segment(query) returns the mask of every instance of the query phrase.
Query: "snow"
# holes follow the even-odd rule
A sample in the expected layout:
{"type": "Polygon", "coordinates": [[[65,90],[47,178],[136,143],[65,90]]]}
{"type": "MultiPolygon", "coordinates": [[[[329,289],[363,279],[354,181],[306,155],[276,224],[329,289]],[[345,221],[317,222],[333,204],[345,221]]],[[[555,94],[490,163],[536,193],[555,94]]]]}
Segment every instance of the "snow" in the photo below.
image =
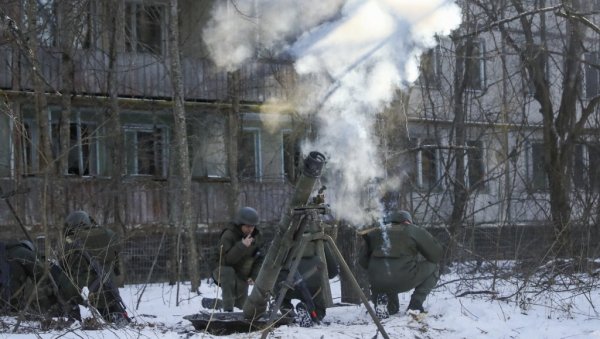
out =
{"type": "MultiPolygon", "coordinates": [[[[487,272],[471,274],[455,271],[441,276],[438,286],[428,298],[425,304],[428,314],[415,317],[402,312],[381,322],[390,338],[600,338],[600,313],[596,306],[600,304],[600,288],[598,277],[572,275],[564,277],[554,277],[552,285],[542,285],[543,277],[518,278],[514,274],[495,279],[487,272]]],[[[193,325],[182,316],[205,311],[200,304],[202,297],[216,297],[220,292],[217,286],[204,279],[200,288],[200,294],[190,293],[189,284],[180,284],[177,299],[177,286],[160,283],[147,285],[137,309],[137,302],[144,285],[128,285],[121,289],[122,296],[134,320],[134,324],[124,329],[81,330],[77,322],[68,329],[45,332],[31,329],[36,323],[25,323],[22,328],[30,333],[9,333],[11,326],[0,327],[0,338],[154,338],[168,339],[175,338],[260,338],[261,332],[240,333],[227,336],[216,336],[194,330],[193,325]]],[[[268,338],[365,338],[382,337],[363,305],[346,305],[329,308],[323,324],[310,328],[303,328],[293,325],[278,327],[268,338]]],[[[335,302],[340,302],[340,282],[337,278],[330,281],[335,302]]],[[[410,293],[401,293],[400,297],[401,309],[408,304],[410,293]]],[[[4,317],[2,321],[7,324],[13,319],[4,317]]]]}

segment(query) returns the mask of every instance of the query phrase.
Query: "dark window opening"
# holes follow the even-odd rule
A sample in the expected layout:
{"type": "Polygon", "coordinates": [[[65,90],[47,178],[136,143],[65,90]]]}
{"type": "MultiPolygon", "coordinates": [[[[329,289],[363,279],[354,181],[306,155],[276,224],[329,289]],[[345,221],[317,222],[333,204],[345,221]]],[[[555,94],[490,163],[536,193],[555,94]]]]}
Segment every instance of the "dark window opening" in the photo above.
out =
{"type": "Polygon", "coordinates": [[[545,149],[543,143],[535,143],[531,145],[531,159],[532,175],[531,180],[532,188],[538,190],[548,190],[548,184],[547,175],[545,170],[544,159],[544,153],[545,149]]]}
{"type": "Polygon", "coordinates": [[[128,3],[125,8],[125,17],[126,45],[127,51],[134,52],[162,54],[163,31],[162,26],[164,9],[163,6],[151,6],[134,3],[128,3]]]}
{"type": "Polygon", "coordinates": [[[253,130],[245,130],[241,133],[240,140],[238,166],[238,171],[240,179],[252,180],[256,180],[258,177],[258,132],[253,130]]]}
{"type": "Polygon", "coordinates": [[[297,173],[295,172],[298,167],[300,159],[300,149],[298,144],[293,136],[289,133],[283,133],[283,165],[284,175],[290,182],[295,183],[297,173]]]}
{"type": "Polygon", "coordinates": [[[467,151],[468,173],[468,181],[469,187],[474,188],[481,188],[483,185],[485,168],[484,170],[484,163],[482,141],[470,141],[466,143],[468,147],[467,151]]]}
{"type": "Polygon", "coordinates": [[[471,40],[458,47],[456,52],[458,57],[457,68],[457,73],[466,83],[466,88],[473,90],[483,90],[485,86],[485,62],[484,55],[485,51],[483,41],[475,40],[471,40]]]}

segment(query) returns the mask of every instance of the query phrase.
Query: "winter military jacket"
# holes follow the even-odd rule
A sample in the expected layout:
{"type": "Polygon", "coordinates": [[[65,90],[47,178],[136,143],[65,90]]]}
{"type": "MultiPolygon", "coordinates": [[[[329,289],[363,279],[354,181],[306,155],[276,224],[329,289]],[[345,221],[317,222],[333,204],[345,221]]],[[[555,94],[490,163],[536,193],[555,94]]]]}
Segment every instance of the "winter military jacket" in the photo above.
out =
{"type": "MultiPolygon", "coordinates": [[[[96,274],[88,261],[89,261],[83,253],[83,251],[87,252],[91,258],[97,262],[104,272],[109,273],[117,268],[118,260],[118,255],[121,249],[121,243],[116,233],[106,227],[95,226],[87,228],[80,228],[69,234],[65,237],[64,252],[64,264],[71,270],[77,271],[81,269],[85,271],[90,271],[92,275],[96,274]]],[[[77,285],[81,287],[87,286],[87,283],[78,280],[77,285]]]]}
{"type": "Polygon", "coordinates": [[[222,233],[219,241],[218,248],[221,266],[228,266],[233,267],[239,278],[245,281],[249,278],[256,279],[262,263],[263,256],[260,251],[263,244],[262,236],[256,226],[251,235],[255,240],[250,246],[246,247],[242,242],[244,235],[239,225],[229,224],[222,233]]]}
{"type": "Polygon", "coordinates": [[[2,300],[3,306],[9,305],[13,310],[17,310],[25,304],[28,293],[33,287],[32,282],[38,282],[43,276],[44,270],[43,266],[36,258],[35,253],[25,246],[17,242],[9,242],[5,244],[5,258],[1,258],[7,262],[7,272],[2,272],[3,277],[2,290],[3,295],[2,300]]]}
{"type": "Polygon", "coordinates": [[[118,257],[121,247],[121,243],[119,238],[116,233],[106,227],[96,226],[79,228],[67,234],[64,240],[64,250],[61,265],[69,278],[76,284],[79,289],[86,287],[99,299],[94,301],[96,307],[103,307],[109,302],[96,294],[102,294],[104,287],[109,280],[114,282],[114,273],[118,273],[118,257]]]}
{"type": "Polygon", "coordinates": [[[44,277],[44,267],[42,262],[38,259],[33,251],[21,243],[15,242],[6,243],[6,258],[8,265],[8,272],[1,272],[7,274],[8,286],[2,286],[7,288],[9,297],[2,300],[3,306],[8,306],[10,310],[17,311],[23,308],[26,304],[31,293],[36,293],[32,303],[28,306],[31,311],[48,312],[52,315],[56,316],[61,315],[67,308],[66,304],[74,305],[81,300],[78,292],[73,288],[71,283],[68,279],[64,279],[64,274],[55,264],[50,264],[50,272],[55,283],[48,277],[44,277]]]}
{"type": "Polygon", "coordinates": [[[359,264],[367,270],[371,258],[381,258],[394,260],[396,266],[408,270],[413,269],[416,265],[420,253],[426,260],[432,263],[438,263],[442,257],[442,247],[432,235],[424,229],[413,224],[391,224],[374,230],[364,235],[365,245],[361,250],[359,258],[359,264]]]}

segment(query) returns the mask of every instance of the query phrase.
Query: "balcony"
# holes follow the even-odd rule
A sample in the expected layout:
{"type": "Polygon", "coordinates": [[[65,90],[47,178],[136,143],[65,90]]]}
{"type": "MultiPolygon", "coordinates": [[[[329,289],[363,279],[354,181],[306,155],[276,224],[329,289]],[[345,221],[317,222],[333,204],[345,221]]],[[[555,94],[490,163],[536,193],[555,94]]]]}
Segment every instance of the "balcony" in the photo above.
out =
{"type": "MultiPolygon", "coordinates": [[[[169,73],[169,60],[161,56],[147,53],[120,53],[117,59],[117,90],[120,97],[148,98],[153,99],[169,98],[173,95],[169,73]]],[[[244,65],[240,70],[239,94],[241,102],[260,103],[268,99],[285,97],[286,85],[294,81],[295,75],[292,63],[255,60],[244,65]]],[[[209,60],[186,58],[181,60],[185,95],[187,101],[205,101],[210,102],[227,100],[228,94],[228,78],[226,72],[215,68],[209,60]]],[[[74,93],[90,95],[107,95],[107,84],[109,60],[107,54],[99,50],[77,50],[74,56],[74,93]]],[[[30,62],[23,54],[16,55],[9,46],[0,46],[0,88],[8,90],[33,91],[30,62]],[[21,58],[20,72],[15,60],[21,58]]],[[[45,79],[46,91],[51,92],[60,91],[63,87],[61,57],[59,52],[40,48],[41,72],[45,79]]]]}

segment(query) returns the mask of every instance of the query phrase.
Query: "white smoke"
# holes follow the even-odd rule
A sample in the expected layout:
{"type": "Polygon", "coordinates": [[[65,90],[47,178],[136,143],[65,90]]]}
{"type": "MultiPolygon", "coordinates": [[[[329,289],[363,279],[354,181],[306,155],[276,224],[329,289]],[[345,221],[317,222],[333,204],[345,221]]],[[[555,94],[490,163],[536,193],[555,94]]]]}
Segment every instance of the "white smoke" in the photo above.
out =
{"type": "MultiPolygon", "coordinates": [[[[367,186],[384,176],[378,152],[378,139],[373,130],[376,115],[391,103],[397,90],[415,80],[418,75],[418,58],[423,51],[434,46],[436,34],[445,35],[460,24],[461,13],[454,1],[444,0],[302,0],[240,0],[232,2],[220,2],[213,12],[213,18],[204,30],[204,39],[216,64],[229,70],[237,68],[260,50],[286,52],[294,57],[296,71],[308,81],[296,93],[302,93],[302,101],[296,102],[296,110],[315,115],[320,134],[314,141],[302,146],[306,150],[317,150],[329,156],[327,171],[330,175],[328,197],[336,215],[357,224],[373,220],[363,209],[365,202],[360,200],[367,186]]],[[[375,208],[375,215],[382,212],[375,208]]]]}

